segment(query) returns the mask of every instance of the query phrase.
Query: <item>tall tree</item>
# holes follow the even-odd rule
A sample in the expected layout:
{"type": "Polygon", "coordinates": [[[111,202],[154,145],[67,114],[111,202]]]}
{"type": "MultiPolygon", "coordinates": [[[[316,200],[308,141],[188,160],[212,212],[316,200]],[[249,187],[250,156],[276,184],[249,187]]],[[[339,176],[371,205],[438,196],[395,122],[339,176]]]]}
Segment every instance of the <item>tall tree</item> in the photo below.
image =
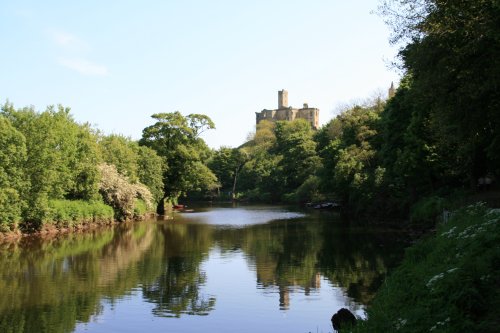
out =
{"type": "Polygon", "coordinates": [[[194,114],[184,117],[177,111],[172,113],[162,113],[151,115],[156,123],[143,129],[143,134],[140,144],[151,148],[156,151],[158,155],[162,157],[167,168],[164,169],[163,177],[164,189],[164,197],[175,200],[188,191],[210,189],[214,188],[218,185],[216,177],[212,172],[203,162],[208,160],[210,151],[205,142],[198,135],[205,130],[215,128],[214,124],[208,116],[194,114]]]}
{"type": "Polygon", "coordinates": [[[213,171],[221,185],[221,190],[226,193],[230,193],[233,199],[236,198],[238,181],[240,173],[244,165],[250,158],[246,148],[237,148],[221,147],[219,150],[215,151],[208,164],[209,168],[213,171]]]}
{"type": "Polygon", "coordinates": [[[28,203],[23,213],[24,219],[28,222],[33,222],[36,228],[48,214],[48,201],[52,199],[90,199],[97,198],[98,192],[97,149],[88,125],[78,125],[70,114],[70,109],[62,106],[49,106],[43,113],[38,113],[32,108],[26,108],[19,110],[15,110],[12,105],[6,104],[2,109],[2,114],[9,119],[15,128],[25,135],[27,156],[23,167],[27,180],[27,191],[23,195],[28,203]]]}
{"type": "Polygon", "coordinates": [[[438,144],[437,153],[447,158],[448,169],[453,171],[458,179],[462,179],[473,186],[477,178],[489,172],[498,172],[500,168],[500,160],[497,153],[500,149],[500,116],[498,112],[500,105],[499,75],[500,71],[500,7],[497,0],[458,1],[436,0],[421,0],[414,2],[406,0],[384,1],[381,10],[395,31],[394,41],[407,41],[400,53],[403,68],[413,77],[414,101],[423,105],[423,109],[429,112],[429,125],[438,144]]]}
{"type": "Polygon", "coordinates": [[[6,118],[0,115],[0,231],[14,230],[21,219],[21,212],[25,202],[21,196],[27,185],[24,179],[23,166],[26,161],[26,140],[24,136],[12,126],[6,118]]]}
{"type": "Polygon", "coordinates": [[[275,152],[283,157],[279,164],[285,176],[282,183],[283,193],[293,193],[309,176],[314,175],[321,167],[321,159],[316,153],[316,143],[313,139],[314,132],[309,123],[303,119],[298,119],[292,122],[277,122],[275,127],[276,141],[275,152]]]}
{"type": "Polygon", "coordinates": [[[382,105],[378,104],[370,107],[355,106],[343,112],[325,126],[326,135],[322,133],[322,137],[327,136],[329,140],[327,145],[319,152],[323,159],[324,167],[322,174],[322,181],[326,192],[333,191],[344,203],[352,208],[359,208],[366,204],[373,196],[373,184],[379,181],[382,170],[376,168],[376,144],[378,123],[382,105]]]}

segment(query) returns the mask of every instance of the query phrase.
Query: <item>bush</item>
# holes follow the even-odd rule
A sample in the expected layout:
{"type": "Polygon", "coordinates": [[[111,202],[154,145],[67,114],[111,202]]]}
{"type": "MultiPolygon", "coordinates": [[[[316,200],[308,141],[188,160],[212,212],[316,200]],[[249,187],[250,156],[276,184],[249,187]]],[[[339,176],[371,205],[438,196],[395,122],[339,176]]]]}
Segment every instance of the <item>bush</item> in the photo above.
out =
{"type": "Polygon", "coordinates": [[[150,211],[145,201],[140,199],[136,199],[134,206],[134,218],[136,219],[140,219],[150,211]]]}
{"type": "Polygon", "coordinates": [[[498,332],[497,310],[500,300],[499,278],[500,274],[500,246],[500,211],[486,208],[484,204],[475,204],[455,212],[449,222],[438,227],[437,234],[418,243],[409,249],[401,266],[387,279],[367,312],[368,320],[360,323],[352,332],[498,332]]]}
{"type": "Polygon", "coordinates": [[[114,208],[116,220],[126,220],[134,217],[134,207],[137,199],[141,199],[146,205],[148,210],[153,210],[153,197],[148,189],[145,185],[139,183],[133,184],[129,182],[128,178],[119,173],[114,165],[102,164],[98,167],[101,173],[100,192],[103,196],[103,200],[108,204],[114,208]]]}
{"type": "Polygon", "coordinates": [[[61,227],[67,227],[85,223],[104,223],[113,221],[114,213],[112,208],[102,202],[90,202],[78,200],[70,201],[72,200],[51,200],[49,203],[49,211],[43,223],[52,223],[61,227]]]}

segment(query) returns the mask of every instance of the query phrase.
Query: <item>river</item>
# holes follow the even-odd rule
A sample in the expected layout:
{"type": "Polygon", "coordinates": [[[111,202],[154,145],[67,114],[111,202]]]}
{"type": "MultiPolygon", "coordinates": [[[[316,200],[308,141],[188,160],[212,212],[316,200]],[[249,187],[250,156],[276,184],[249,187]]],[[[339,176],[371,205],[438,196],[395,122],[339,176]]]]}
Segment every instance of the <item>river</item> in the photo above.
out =
{"type": "Polygon", "coordinates": [[[57,236],[50,239],[26,238],[20,242],[0,244],[0,332],[289,332],[333,332],[329,317],[341,307],[346,307],[363,318],[365,308],[389,271],[401,260],[405,241],[403,236],[393,231],[365,227],[341,220],[335,212],[303,211],[274,206],[220,206],[216,207],[199,207],[188,213],[174,213],[173,219],[130,223],[88,232],[57,236]]]}

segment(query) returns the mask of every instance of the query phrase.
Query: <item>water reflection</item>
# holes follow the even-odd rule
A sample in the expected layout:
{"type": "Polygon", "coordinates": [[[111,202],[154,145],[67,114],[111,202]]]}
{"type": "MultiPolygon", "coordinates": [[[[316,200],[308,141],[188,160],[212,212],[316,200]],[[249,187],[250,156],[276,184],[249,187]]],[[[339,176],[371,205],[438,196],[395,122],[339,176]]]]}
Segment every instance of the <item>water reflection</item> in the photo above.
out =
{"type": "Polygon", "coordinates": [[[206,258],[211,242],[211,232],[208,225],[184,225],[160,225],[157,231],[162,235],[162,242],[157,242],[162,248],[157,251],[159,260],[151,262],[161,267],[159,275],[154,281],[143,284],[143,297],[148,301],[155,304],[153,311],[154,316],[171,317],[179,317],[183,313],[187,314],[206,315],[215,307],[215,297],[201,294],[199,290],[206,283],[206,273],[200,270],[200,264],[206,258]]]}
{"type": "MultiPolygon", "coordinates": [[[[258,312],[265,297],[273,297],[276,310],[293,313],[299,322],[312,321],[309,331],[313,329],[323,314],[318,319],[307,317],[303,305],[294,301],[294,295],[301,295],[321,306],[331,306],[332,296],[319,291],[328,288],[334,296],[355,309],[369,303],[387,272],[401,257],[403,243],[392,233],[348,227],[331,214],[309,214],[289,212],[280,208],[262,208],[209,209],[198,214],[180,214],[171,221],[156,221],[125,225],[92,233],[70,235],[49,240],[26,240],[17,244],[2,244],[0,263],[0,332],[71,332],[79,329],[78,323],[88,323],[84,330],[106,331],[96,318],[105,317],[110,305],[124,307],[140,304],[138,312],[148,313],[151,318],[178,318],[187,332],[199,329],[188,325],[200,325],[194,318],[208,315],[214,327],[229,329],[231,321],[237,328],[241,319],[229,309],[244,307],[246,317],[259,314],[261,321],[250,326],[248,332],[271,327],[272,314],[258,312]],[[225,262],[245,262],[247,268],[238,268],[238,272],[225,272],[225,262]],[[237,282],[239,290],[233,291],[234,297],[228,297],[228,289],[237,282]],[[294,307],[300,309],[299,313],[293,312],[294,307]],[[209,281],[218,283],[216,288],[209,281]]],[[[132,319],[118,313],[113,316],[113,328],[128,328],[132,319]]],[[[161,331],[160,326],[141,321],[151,331],[161,331]]],[[[288,325],[296,330],[296,323],[289,321],[288,325]]],[[[336,309],[325,309],[329,313],[336,309]]]]}
{"type": "Polygon", "coordinates": [[[122,227],[92,233],[66,236],[62,239],[56,238],[49,240],[25,240],[18,244],[5,244],[0,261],[1,278],[0,283],[0,332],[71,332],[77,322],[89,321],[92,316],[99,315],[102,308],[100,302],[104,297],[114,300],[121,298],[135,286],[138,275],[132,268],[152,242],[152,230],[144,226],[137,225],[132,228],[122,227]]]}

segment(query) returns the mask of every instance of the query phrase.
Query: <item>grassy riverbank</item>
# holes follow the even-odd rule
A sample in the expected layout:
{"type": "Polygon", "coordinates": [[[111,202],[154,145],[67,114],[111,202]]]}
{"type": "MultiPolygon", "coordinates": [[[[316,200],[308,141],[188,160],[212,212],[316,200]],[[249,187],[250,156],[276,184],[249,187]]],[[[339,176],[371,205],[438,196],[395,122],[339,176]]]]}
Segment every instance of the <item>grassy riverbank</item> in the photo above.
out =
{"type": "Polygon", "coordinates": [[[449,221],[438,226],[435,234],[424,239],[408,249],[403,263],[385,282],[367,312],[368,320],[359,322],[355,328],[343,332],[496,332],[500,326],[497,311],[500,304],[500,211],[487,208],[484,204],[479,203],[457,210],[449,221]]]}
{"type": "MultiPolygon", "coordinates": [[[[101,201],[65,200],[52,200],[47,204],[47,209],[42,220],[36,223],[31,222],[22,222],[18,224],[4,225],[0,222],[0,240],[18,239],[24,235],[40,234],[41,235],[59,233],[64,233],[89,229],[92,229],[99,226],[109,225],[118,222],[119,213],[110,206],[101,201]]],[[[134,201],[129,220],[141,220],[154,214],[148,206],[143,200],[138,199],[134,201]]]]}

